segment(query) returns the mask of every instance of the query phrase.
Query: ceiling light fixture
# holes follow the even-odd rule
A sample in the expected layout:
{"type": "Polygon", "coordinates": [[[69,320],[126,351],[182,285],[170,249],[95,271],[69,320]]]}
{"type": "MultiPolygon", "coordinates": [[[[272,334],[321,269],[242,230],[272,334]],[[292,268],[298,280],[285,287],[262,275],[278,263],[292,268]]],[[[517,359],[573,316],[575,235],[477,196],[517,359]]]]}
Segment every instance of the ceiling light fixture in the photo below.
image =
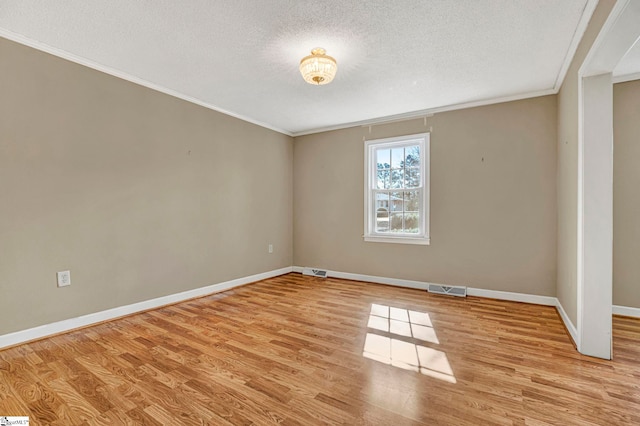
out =
{"type": "Polygon", "coordinates": [[[334,58],[325,54],[327,52],[322,48],[316,48],[311,51],[311,55],[305,57],[301,60],[299,69],[305,81],[311,84],[318,85],[322,85],[330,83],[334,79],[337,69],[337,64],[334,58]]]}

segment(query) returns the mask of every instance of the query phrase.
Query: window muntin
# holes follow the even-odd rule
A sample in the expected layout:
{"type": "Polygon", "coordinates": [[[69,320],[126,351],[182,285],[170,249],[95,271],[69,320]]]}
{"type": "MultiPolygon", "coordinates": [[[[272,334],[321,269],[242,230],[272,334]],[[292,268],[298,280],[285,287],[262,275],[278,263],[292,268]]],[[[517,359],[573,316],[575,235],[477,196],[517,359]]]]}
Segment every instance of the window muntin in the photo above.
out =
{"type": "Polygon", "coordinates": [[[428,198],[427,173],[429,146],[429,133],[401,137],[367,141],[365,145],[366,168],[365,185],[365,241],[401,242],[428,244],[428,198]]]}

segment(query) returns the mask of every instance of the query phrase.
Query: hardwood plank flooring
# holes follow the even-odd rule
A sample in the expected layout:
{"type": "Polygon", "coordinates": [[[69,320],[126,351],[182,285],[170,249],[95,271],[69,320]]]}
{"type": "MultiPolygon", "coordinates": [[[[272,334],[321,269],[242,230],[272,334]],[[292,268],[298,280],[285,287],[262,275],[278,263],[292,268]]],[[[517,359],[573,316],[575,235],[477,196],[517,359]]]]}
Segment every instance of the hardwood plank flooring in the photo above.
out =
{"type": "Polygon", "coordinates": [[[422,291],[329,278],[325,279],[289,274],[225,292],[147,312],[0,351],[0,415],[29,415],[32,425],[202,425],[323,425],[327,424],[372,425],[640,425],[640,320],[614,316],[614,361],[607,361],[581,356],[573,347],[554,308],[470,297],[465,299],[433,295],[422,291]]]}

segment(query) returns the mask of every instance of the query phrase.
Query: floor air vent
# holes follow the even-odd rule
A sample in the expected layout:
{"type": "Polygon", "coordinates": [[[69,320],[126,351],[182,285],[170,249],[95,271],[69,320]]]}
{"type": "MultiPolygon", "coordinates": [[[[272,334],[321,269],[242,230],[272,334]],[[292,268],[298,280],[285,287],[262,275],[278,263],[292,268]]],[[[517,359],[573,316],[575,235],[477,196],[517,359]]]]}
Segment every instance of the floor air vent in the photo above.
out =
{"type": "Polygon", "coordinates": [[[306,267],[303,270],[303,275],[308,275],[317,277],[326,278],[328,272],[329,271],[325,270],[306,267]]]}
{"type": "Polygon", "coordinates": [[[428,292],[432,293],[448,295],[456,296],[461,297],[466,297],[467,293],[467,288],[463,286],[446,286],[438,284],[429,284],[428,288],[428,292]]]}

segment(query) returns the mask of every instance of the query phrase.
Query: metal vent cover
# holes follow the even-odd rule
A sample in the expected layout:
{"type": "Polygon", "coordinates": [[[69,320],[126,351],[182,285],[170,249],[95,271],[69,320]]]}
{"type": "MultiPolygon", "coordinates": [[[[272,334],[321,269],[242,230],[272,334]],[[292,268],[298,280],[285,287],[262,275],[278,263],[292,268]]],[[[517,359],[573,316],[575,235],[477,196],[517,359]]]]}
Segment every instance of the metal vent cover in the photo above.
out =
{"type": "Polygon", "coordinates": [[[317,277],[326,278],[328,274],[328,270],[319,269],[315,268],[305,267],[303,270],[303,275],[308,275],[317,277]]]}
{"type": "Polygon", "coordinates": [[[439,294],[450,295],[460,297],[467,297],[467,286],[447,286],[439,284],[429,284],[428,288],[428,292],[433,293],[439,294]]]}

